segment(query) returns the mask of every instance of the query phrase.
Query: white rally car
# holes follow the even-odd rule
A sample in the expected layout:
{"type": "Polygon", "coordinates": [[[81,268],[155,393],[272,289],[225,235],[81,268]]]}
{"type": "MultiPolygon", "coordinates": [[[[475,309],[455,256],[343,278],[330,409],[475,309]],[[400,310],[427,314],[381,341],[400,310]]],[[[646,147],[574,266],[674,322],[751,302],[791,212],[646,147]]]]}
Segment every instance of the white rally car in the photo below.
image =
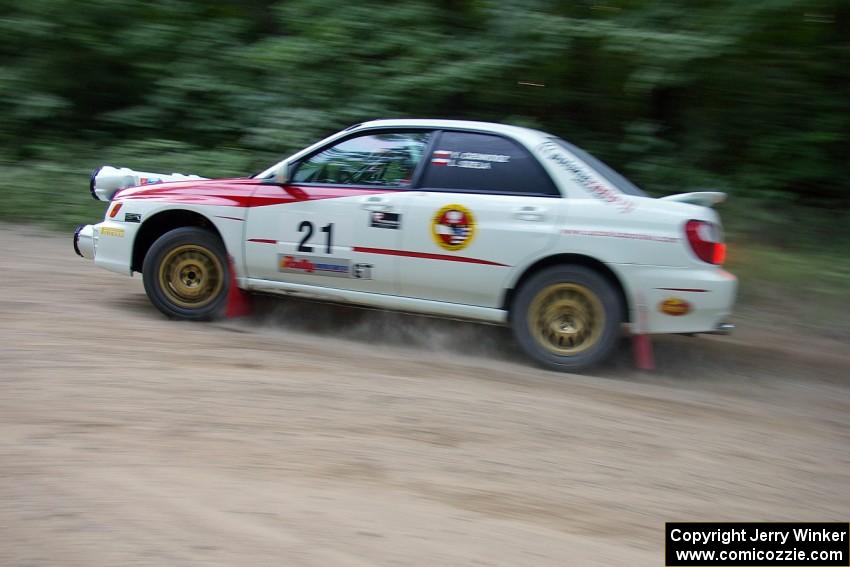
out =
{"type": "Polygon", "coordinates": [[[721,267],[725,254],[718,214],[710,207],[725,196],[721,193],[689,193],[653,199],[603,163],[568,142],[536,130],[489,123],[442,120],[377,120],[353,126],[312,145],[249,179],[205,179],[194,176],[149,174],[103,166],[92,175],[91,190],[96,199],[110,201],[103,223],[78,227],[74,235],[74,250],[104,268],[124,274],[141,272],[149,300],[167,316],[184,319],[211,319],[222,314],[236,290],[291,295],[410,312],[510,325],[519,344],[532,358],[553,369],[577,370],[601,361],[611,352],[624,328],[635,334],[721,332],[732,327],[726,321],[734,301],[737,279],[721,267]]]}

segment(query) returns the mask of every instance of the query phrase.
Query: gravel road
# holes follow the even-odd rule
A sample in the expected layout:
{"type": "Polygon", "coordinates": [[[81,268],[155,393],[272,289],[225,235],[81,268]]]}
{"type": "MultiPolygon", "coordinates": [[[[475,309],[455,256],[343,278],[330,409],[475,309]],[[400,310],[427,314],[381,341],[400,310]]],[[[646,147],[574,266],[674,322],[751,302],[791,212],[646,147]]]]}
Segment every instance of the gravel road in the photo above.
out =
{"type": "Polygon", "coordinates": [[[747,330],[732,338],[663,338],[656,341],[658,372],[632,371],[627,353],[590,376],[551,373],[534,367],[517,352],[504,329],[286,300],[261,301],[256,316],[207,325],[167,321],[147,302],[140,280],[106,272],[72,254],[70,238],[8,225],[0,231],[0,566],[199,565],[662,565],[663,522],[678,520],[849,520],[850,497],[850,361],[845,343],[797,336],[782,329],[747,330]]]}

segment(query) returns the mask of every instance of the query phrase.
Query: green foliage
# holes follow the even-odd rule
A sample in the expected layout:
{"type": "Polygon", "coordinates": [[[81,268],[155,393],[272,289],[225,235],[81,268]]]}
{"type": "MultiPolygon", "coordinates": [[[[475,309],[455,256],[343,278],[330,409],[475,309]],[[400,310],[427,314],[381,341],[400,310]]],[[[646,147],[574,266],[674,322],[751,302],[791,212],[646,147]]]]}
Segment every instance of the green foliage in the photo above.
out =
{"type": "MultiPolygon", "coordinates": [[[[20,212],[33,196],[73,203],[85,197],[86,171],[102,163],[157,170],[180,170],[209,176],[249,174],[304,145],[349,124],[376,117],[423,116],[494,120],[538,127],[585,146],[656,195],[714,186],[730,193],[731,226],[755,239],[787,234],[791,208],[818,211],[846,210],[849,203],[846,157],[850,133],[850,4],[843,0],[711,0],[702,3],[640,0],[586,0],[568,3],[545,0],[414,0],[398,2],[319,0],[222,0],[214,3],[197,0],[0,0],[0,197],[0,218],[31,218],[20,212]]],[[[843,218],[821,223],[831,234],[848,232],[843,218]]]]}
{"type": "Polygon", "coordinates": [[[740,322],[751,318],[778,322],[789,327],[845,340],[850,338],[850,316],[846,307],[850,299],[850,270],[844,253],[836,248],[809,249],[805,252],[782,250],[769,246],[739,242],[730,251],[727,267],[739,277],[739,289],[736,304],[736,316],[740,322]]]}

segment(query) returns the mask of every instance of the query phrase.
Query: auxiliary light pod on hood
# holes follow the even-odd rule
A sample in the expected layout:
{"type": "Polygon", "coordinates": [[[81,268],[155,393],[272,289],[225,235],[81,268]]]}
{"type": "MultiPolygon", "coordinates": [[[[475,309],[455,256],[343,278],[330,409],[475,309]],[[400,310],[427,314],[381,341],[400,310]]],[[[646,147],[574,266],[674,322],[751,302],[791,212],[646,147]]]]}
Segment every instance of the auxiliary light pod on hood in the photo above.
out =
{"type": "Polygon", "coordinates": [[[178,173],[167,174],[137,171],[127,168],[116,168],[108,165],[104,165],[95,169],[92,173],[90,179],[90,191],[94,199],[104,201],[110,201],[119,190],[131,187],[169,182],[208,179],[195,175],[186,175],[178,173]]]}

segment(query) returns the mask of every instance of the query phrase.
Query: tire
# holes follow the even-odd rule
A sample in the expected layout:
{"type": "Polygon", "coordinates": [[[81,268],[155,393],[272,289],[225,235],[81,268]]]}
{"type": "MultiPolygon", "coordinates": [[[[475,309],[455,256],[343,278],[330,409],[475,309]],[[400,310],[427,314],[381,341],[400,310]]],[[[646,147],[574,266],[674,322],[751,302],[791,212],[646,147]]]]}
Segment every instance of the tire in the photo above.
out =
{"type": "Polygon", "coordinates": [[[220,238],[207,230],[196,227],[182,227],[168,232],[156,240],[146,254],[142,270],[144,287],[150,301],[163,313],[171,318],[189,320],[210,320],[221,316],[225,308],[231,277],[226,251],[220,238]]]}
{"type": "Polygon", "coordinates": [[[520,288],[515,296],[510,310],[512,331],[516,340],[528,356],[549,369],[560,371],[580,371],[596,365],[606,359],[617,345],[623,316],[623,307],[616,289],[606,278],[590,268],[576,265],[560,265],[546,268],[531,276],[520,288]]]}

